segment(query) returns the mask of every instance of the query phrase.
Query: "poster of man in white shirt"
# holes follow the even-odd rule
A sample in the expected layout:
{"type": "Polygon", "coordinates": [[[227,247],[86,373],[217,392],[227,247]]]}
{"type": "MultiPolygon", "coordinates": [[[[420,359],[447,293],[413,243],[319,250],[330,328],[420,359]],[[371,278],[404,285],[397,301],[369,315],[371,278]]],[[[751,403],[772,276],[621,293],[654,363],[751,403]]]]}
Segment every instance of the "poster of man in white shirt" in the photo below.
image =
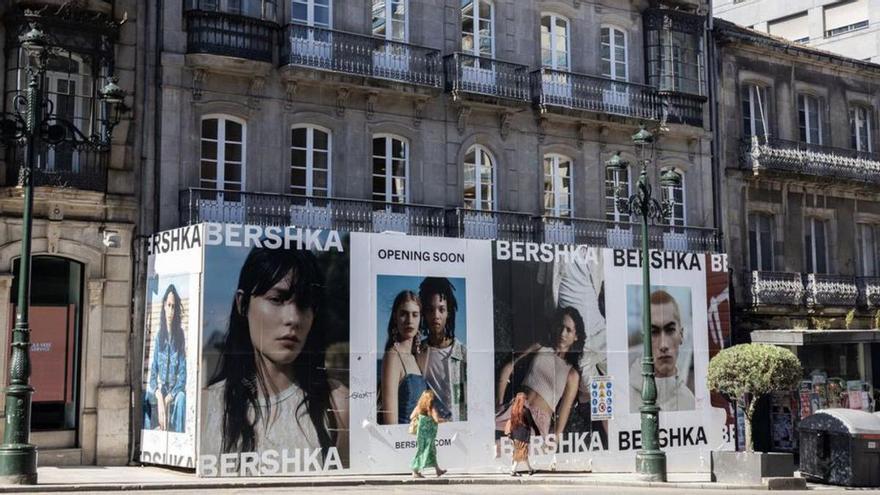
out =
{"type": "MultiPolygon", "coordinates": [[[[650,298],[652,348],[657,389],[657,405],[664,411],[694,410],[695,405],[693,366],[693,337],[687,331],[692,328],[690,287],[653,286],[650,298]]],[[[637,414],[642,404],[643,379],[642,372],[643,343],[642,338],[642,287],[638,285],[627,285],[627,296],[630,369],[630,411],[637,414]]]]}

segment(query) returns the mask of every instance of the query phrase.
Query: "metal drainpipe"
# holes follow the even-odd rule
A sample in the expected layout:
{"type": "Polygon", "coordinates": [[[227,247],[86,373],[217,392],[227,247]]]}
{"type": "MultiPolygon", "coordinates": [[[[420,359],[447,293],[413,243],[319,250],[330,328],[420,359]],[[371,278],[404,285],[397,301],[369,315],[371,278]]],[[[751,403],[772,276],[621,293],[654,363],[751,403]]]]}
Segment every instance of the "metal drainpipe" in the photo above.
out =
{"type": "Polygon", "coordinates": [[[709,68],[708,90],[710,119],[710,124],[712,128],[712,139],[710,145],[712,172],[713,218],[714,226],[718,233],[719,248],[725,252],[723,235],[724,231],[721,201],[720,193],[722,193],[721,178],[723,171],[719,153],[721,132],[718,115],[717,86],[718,80],[717,59],[717,46],[715,41],[714,30],[713,1],[708,0],[707,29],[707,64],[709,68]]]}

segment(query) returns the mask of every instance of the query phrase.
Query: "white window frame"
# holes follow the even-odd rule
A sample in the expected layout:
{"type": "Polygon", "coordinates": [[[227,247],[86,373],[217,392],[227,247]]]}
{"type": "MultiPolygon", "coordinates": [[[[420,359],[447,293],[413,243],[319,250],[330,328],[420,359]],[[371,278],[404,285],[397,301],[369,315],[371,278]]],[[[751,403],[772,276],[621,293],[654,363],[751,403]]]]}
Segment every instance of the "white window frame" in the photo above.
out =
{"type": "Polygon", "coordinates": [[[628,58],[629,54],[628,47],[628,34],[626,30],[617,26],[608,24],[603,24],[600,29],[600,57],[602,62],[608,62],[610,70],[609,73],[603,73],[604,77],[615,80],[629,82],[628,58]],[[615,32],[623,33],[623,52],[624,50],[623,60],[616,60],[616,51],[617,47],[615,32]],[[608,35],[609,59],[601,55],[605,44],[602,40],[602,36],[607,29],[608,35]],[[624,75],[617,74],[617,64],[623,62],[624,68],[624,75]]]}
{"type": "Polygon", "coordinates": [[[569,72],[571,71],[571,63],[572,59],[571,52],[571,36],[572,32],[570,20],[566,17],[553,12],[542,12],[540,19],[539,32],[543,25],[544,18],[550,17],[550,29],[549,38],[550,46],[546,48],[549,49],[551,57],[551,65],[544,65],[543,54],[545,48],[543,36],[540,36],[541,48],[541,62],[543,66],[555,70],[569,72]],[[557,53],[559,49],[557,46],[557,26],[556,22],[558,18],[565,22],[565,40],[566,66],[562,67],[557,64],[557,53]]]}
{"type": "Polygon", "coordinates": [[[775,228],[775,218],[772,214],[768,214],[763,212],[751,212],[747,216],[749,237],[747,242],[751,243],[751,232],[755,231],[755,251],[757,259],[751,259],[751,246],[748,247],[750,267],[758,271],[768,271],[763,269],[765,257],[769,257],[769,271],[772,271],[775,264],[774,256],[775,228]],[[767,219],[770,229],[768,234],[770,238],[770,253],[764,253],[762,249],[764,232],[761,229],[761,219],[767,219]]]}
{"type": "Polygon", "coordinates": [[[404,183],[403,187],[404,191],[402,203],[410,203],[410,144],[408,139],[400,135],[388,133],[378,133],[373,135],[370,142],[371,158],[370,166],[371,168],[371,177],[379,177],[372,165],[375,159],[385,159],[385,189],[384,193],[378,193],[372,189],[372,179],[371,182],[371,198],[375,201],[379,201],[387,203],[394,203],[392,191],[392,181],[400,178],[393,175],[393,160],[392,156],[393,140],[397,140],[402,142],[404,151],[405,175],[402,179],[404,183]],[[377,139],[385,139],[385,145],[384,156],[378,156],[373,153],[373,142],[377,139]],[[381,195],[383,199],[376,199],[377,194],[381,195]]]}
{"type": "Polygon", "coordinates": [[[806,223],[805,230],[810,234],[811,245],[808,246],[805,240],[804,251],[807,271],[813,273],[830,273],[828,253],[830,228],[830,222],[825,219],[817,217],[810,216],[806,218],[806,223]],[[823,272],[818,271],[818,262],[821,259],[817,256],[816,231],[816,223],[822,223],[824,231],[824,246],[822,246],[822,259],[825,269],[823,272]],[[808,247],[811,258],[808,254],[808,247]]]}
{"type": "Polygon", "coordinates": [[[542,172],[544,177],[542,191],[542,206],[545,216],[560,217],[573,217],[574,209],[574,196],[573,192],[574,170],[574,160],[569,156],[558,153],[547,153],[543,155],[542,164],[542,172]],[[570,174],[568,178],[568,213],[563,215],[560,198],[566,193],[562,193],[562,177],[560,173],[560,163],[565,162],[566,160],[569,164],[569,168],[570,174]],[[548,178],[551,186],[550,194],[553,196],[553,203],[549,210],[546,204],[548,178]],[[551,173],[549,178],[544,167],[548,159],[551,160],[551,173]]]}
{"type": "Polygon", "coordinates": [[[329,29],[333,29],[333,0],[327,0],[328,17],[328,21],[327,25],[317,25],[315,22],[315,12],[316,6],[323,7],[323,5],[318,5],[317,2],[321,0],[291,0],[291,8],[290,17],[292,22],[303,24],[303,19],[295,19],[293,5],[296,4],[306,5],[307,11],[307,19],[305,19],[305,25],[312,27],[317,27],[329,29]]]}
{"type": "MultiPolygon", "coordinates": [[[[58,99],[61,95],[73,97],[73,116],[58,116],[73,123],[75,127],[86,135],[92,133],[90,129],[81,126],[89,123],[84,120],[84,99],[94,100],[92,85],[96,84],[95,79],[90,73],[84,73],[84,69],[88,67],[83,57],[64,50],[55,56],[59,59],[67,59],[75,61],[78,65],[79,71],[75,73],[46,70],[44,96],[52,104],[56,115],[59,111],[58,99]],[[74,93],[60,93],[57,88],[59,81],[74,82],[74,93]],[[84,82],[87,78],[90,82],[89,88],[84,87],[84,82]]],[[[65,153],[70,153],[70,171],[77,173],[80,169],[80,152],[74,148],[65,153]]],[[[56,151],[54,147],[49,147],[47,153],[46,170],[59,170],[56,161],[56,151]]],[[[90,116],[90,120],[95,121],[97,116],[90,116]]],[[[100,112],[99,108],[93,105],[93,109],[100,112]]]]}
{"type": "MultiPolygon", "coordinates": [[[[631,222],[631,215],[620,211],[614,193],[621,182],[621,171],[606,169],[605,174],[605,180],[606,220],[618,223],[623,223],[627,224],[631,222]],[[607,205],[610,200],[613,206],[613,210],[609,210],[607,205]],[[609,174],[614,174],[610,178],[609,174]]],[[[630,168],[627,168],[623,171],[626,175],[626,187],[625,196],[620,196],[620,199],[628,199],[632,193],[632,176],[630,168]]]]}
{"type": "Polygon", "coordinates": [[[203,181],[201,168],[202,162],[206,160],[201,153],[201,146],[204,141],[212,141],[216,143],[217,147],[215,188],[216,191],[223,191],[227,190],[245,193],[246,187],[247,137],[247,122],[240,118],[225,114],[207,114],[202,116],[199,122],[199,130],[200,134],[199,145],[199,168],[200,188],[203,181]],[[237,123],[242,126],[241,155],[241,162],[239,163],[241,179],[236,190],[231,190],[226,187],[229,182],[225,178],[225,167],[227,163],[225,155],[225,149],[228,142],[226,138],[226,121],[237,123]],[[217,136],[216,140],[204,137],[201,130],[204,120],[217,120],[217,136]]]}
{"type": "Polygon", "coordinates": [[[850,106],[850,117],[852,138],[855,143],[854,149],[862,152],[873,153],[873,145],[872,138],[873,134],[872,115],[873,113],[870,107],[860,104],[854,104],[850,106]],[[862,123],[865,128],[865,135],[862,135],[862,123]],[[862,139],[867,144],[863,150],[862,139]]]}
{"type": "MultiPolygon", "coordinates": [[[[382,9],[385,26],[385,32],[384,36],[377,36],[374,32],[373,36],[384,39],[388,41],[407,43],[409,39],[409,15],[410,11],[409,0],[378,0],[373,0],[373,6],[378,1],[380,1],[384,4],[382,9]],[[403,4],[404,12],[404,30],[402,39],[395,39],[393,35],[394,30],[391,28],[393,5],[395,2],[403,4]]],[[[371,14],[375,15],[377,11],[374,6],[371,14]]]]}
{"type": "Polygon", "coordinates": [[[758,84],[749,82],[744,84],[745,88],[748,93],[749,98],[748,102],[749,106],[749,120],[750,130],[749,137],[754,136],[767,137],[768,133],[767,100],[768,87],[758,84]],[[764,130],[763,134],[758,134],[758,125],[759,121],[764,130]]]}
{"type": "Polygon", "coordinates": [[[460,19],[460,25],[461,36],[460,45],[462,52],[477,57],[486,57],[486,54],[482,54],[480,50],[482,37],[480,32],[479,25],[480,20],[487,20],[479,17],[480,5],[485,4],[489,6],[490,18],[488,19],[491,31],[489,34],[490,44],[490,49],[489,58],[494,58],[496,47],[495,38],[496,34],[495,21],[495,5],[493,1],[489,0],[472,0],[472,12],[471,14],[473,30],[469,32],[464,31],[465,14],[461,10],[460,19]],[[471,49],[467,50],[464,45],[464,38],[465,34],[471,34],[473,41],[473,45],[471,49]]]}
{"type": "Polygon", "coordinates": [[[666,218],[667,225],[675,227],[682,227],[687,225],[687,205],[686,182],[686,175],[684,171],[680,169],[672,167],[667,167],[661,170],[661,174],[666,172],[667,170],[671,170],[678,174],[680,178],[680,183],[676,186],[669,186],[661,187],[661,196],[663,201],[672,201],[672,206],[670,216],[666,218]],[[675,202],[675,192],[678,188],[681,192],[681,203],[675,202]],[[681,217],[676,216],[675,212],[676,206],[681,206],[681,217]]]}
{"type": "Polygon", "coordinates": [[[466,205],[468,200],[465,197],[463,205],[467,208],[482,211],[493,211],[497,209],[497,189],[496,184],[497,164],[494,156],[489,149],[482,145],[478,144],[470,146],[464,156],[463,169],[466,170],[467,156],[472,152],[474,153],[473,176],[469,177],[465,174],[464,181],[465,190],[470,183],[474,188],[475,194],[473,200],[474,204],[470,206],[466,205]],[[489,205],[489,209],[483,209],[482,204],[487,200],[482,197],[482,187],[484,183],[482,180],[482,169],[488,166],[490,173],[490,182],[491,198],[488,199],[489,205]],[[488,165],[482,162],[484,157],[488,160],[488,165]]]}
{"type": "MultiPolygon", "coordinates": [[[[810,144],[823,145],[822,119],[823,107],[821,98],[809,93],[800,93],[798,96],[798,113],[804,112],[804,136],[801,137],[803,142],[810,144]],[[818,141],[813,143],[811,136],[811,131],[814,127],[817,131],[818,141]],[[815,102],[815,114],[810,108],[810,102],[815,102]]],[[[800,132],[800,119],[799,117],[798,126],[800,132]]]]}
{"type": "Polygon", "coordinates": [[[332,133],[330,129],[324,127],[311,124],[299,124],[291,126],[291,135],[290,150],[292,155],[294,150],[306,151],[306,167],[295,167],[292,162],[292,156],[290,166],[290,179],[288,182],[288,188],[292,194],[298,194],[293,191],[293,168],[304,169],[306,181],[305,188],[306,189],[305,196],[330,197],[332,189],[332,156],[333,150],[332,133]],[[314,173],[315,175],[314,162],[315,151],[314,144],[314,135],[315,131],[324,132],[327,136],[327,170],[326,168],[327,179],[326,191],[324,191],[324,196],[315,196],[314,183],[314,173]],[[292,136],[292,132],[299,129],[306,129],[306,148],[295,147],[293,141],[292,136]]]}

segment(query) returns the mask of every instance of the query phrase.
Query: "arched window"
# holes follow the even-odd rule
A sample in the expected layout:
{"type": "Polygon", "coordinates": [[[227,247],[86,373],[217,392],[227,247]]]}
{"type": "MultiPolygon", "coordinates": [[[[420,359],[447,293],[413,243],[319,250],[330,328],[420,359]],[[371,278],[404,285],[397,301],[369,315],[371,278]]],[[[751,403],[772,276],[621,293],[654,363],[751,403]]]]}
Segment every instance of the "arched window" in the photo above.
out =
{"type": "Polygon", "coordinates": [[[569,23],[567,19],[556,14],[548,13],[550,14],[542,14],[540,32],[542,59],[542,65],[555,70],[566,71],[570,71],[570,55],[569,40],[570,36],[569,23]]]}
{"type": "Polygon", "coordinates": [[[390,41],[406,42],[408,39],[408,0],[372,0],[372,32],[374,36],[390,41]]]}
{"type": "Polygon", "coordinates": [[[331,189],[331,154],[332,146],[330,130],[312,125],[297,125],[291,129],[291,164],[290,193],[318,197],[329,197],[331,189]]]}
{"type": "Polygon", "coordinates": [[[628,56],[627,35],[625,31],[613,26],[601,26],[601,63],[602,75],[615,80],[628,81],[628,56]]]}
{"type": "Polygon", "coordinates": [[[631,186],[629,169],[619,170],[614,170],[606,169],[605,176],[605,202],[606,220],[617,223],[619,222],[626,223],[630,222],[630,215],[619,210],[617,205],[615,193],[617,192],[620,185],[624,186],[618,195],[622,199],[628,198],[631,193],[631,186]]]}
{"type": "Polygon", "coordinates": [[[872,108],[862,105],[854,105],[850,107],[850,117],[852,144],[852,148],[856,150],[869,153],[873,151],[872,134],[872,108]]]}
{"type": "Polygon", "coordinates": [[[821,99],[815,96],[807,94],[798,94],[798,109],[800,140],[805,143],[823,145],[822,126],[822,119],[823,107],[821,99]]]}
{"type": "Polygon", "coordinates": [[[465,53],[479,57],[494,58],[495,49],[494,28],[495,11],[493,2],[489,0],[461,0],[461,50],[465,53]]]}
{"type": "Polygon", "coordinates": [[[464,207],[477,210],[494,210],[496,205],[495,170],[494,157],[483,145],[473,145],[468,149],[464,159],[464,207]]]}
{"type": "Polygon", "coordinates": [[[324,28],[332,28],[332,0],[291,0],[291,20],[296,23],[304,24],[310,26],[324,28]]]}
{"type": "MultiPolygon", "coordinates": [[[[240,119],[225,115],[208,115],[201,119],[200,187],[222,191],[242,191],[244,187],[246,146],[245,139],[245,122],[240,119]]],[[[238,194],[226,194],[221,198],[229,201],[238,201],[238,194]]]]}
{"type": "Polygon", "coordinates": [[[372,200],[393,203],[408,203],[409,191],[408,187],[409,151],[409,144],[407,140],[399,136],[388,134],[377,134],[373,136],[372,155],[372,200]]]}
{"type": "Polygon", "coordinates": [[[560,154],[551,153],[545,155],[543,160],[544,182],[543,200],[544,204],[544,212],[545,216],[565,217],[572,216],[572,195],[571,184],[573,163],[571,158],[560,154]]]}
{"type": "Polygon", "coordinates": [[[769,118],[769,108],[767,96],[768,92],[766,87],[751,83],[743,85],[741,94],[743,125],[743,136],[748,137],[755,136],[766,137],[769,118]]]}
{"type": "MultiPolygon", "coordinates": [[[[669,217],[667,217],[667,224],[673,226],[682,226],[686,225],[686,208],[685,185],[685,174],[679,170],[673,170],[678,174],[681,180],[678,186],[666,186],[662,187],[661,200],[671,202],[672,208],[669,217]]],[[[669,169],[663,169],[661,174],[667,171],[669,169]]]]}

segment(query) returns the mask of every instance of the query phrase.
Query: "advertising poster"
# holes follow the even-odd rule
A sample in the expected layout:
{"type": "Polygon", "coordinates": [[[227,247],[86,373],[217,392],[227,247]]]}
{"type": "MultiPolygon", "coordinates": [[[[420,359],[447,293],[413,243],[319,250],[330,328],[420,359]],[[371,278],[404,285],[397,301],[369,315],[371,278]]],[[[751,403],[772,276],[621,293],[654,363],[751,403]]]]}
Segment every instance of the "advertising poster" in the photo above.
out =
{"type": "Polygon", "coordinates": [[[195,468],[195,445],[197,418],[197,401],[200,316],[200,294],[202,255],[201,245],[188,242],[192,238],[201,239],[201,227],[189,227],[163,233],[152,239],[149,246],[144,342],[144,362],[142,388],[142,425],[140,458],[142,462],[188,468],[195,468]]]}
{"type": "Polygon", "coordinates": [[[349,280],[348,235],[336,232],[293,228],[207,224],[203,300],[205,316],[202,329],[200,397],[201,401],[201,436],[199,442],[199,474],[206,476],[269,476],[341,471],[349,467],[349,280]]]}
{"type": "MultiPolygon", "coordinates": [[[[474,473],[507,472],[514,449],[528,448],[534,469],[567,471],[630,472],[641,444],[640,417],[643,300],[639,251],[583,246],[461,239],[208,223],[183,232],[159,233],[152,241],[143,395],[168,402],[163,413],[145,401],[144,457],[152,462],[195,467],[201,477],[410,473],[419,438],[410,431],[412,414],[430,399],[439,422],[434,443],[441,468],[474,473]],[[186,380],[184,433],[175,432],[174,400],[165,391],[179,383],[166,375],[174,354],[159,336],[163,328],[177,328],[177,313],[186,343],[186,380]],[[512,410],[527,408],[532,419],[530,441],[514,444],[507,432],[512,410]],[[146,440],[160,434],[167,440],[146,440]]],[[[659,392],[661,448],[667,453],[670,471],[708,471],[709,450],[732,449],[736,438],[733,408],[706,388],[706,371],[710,357],[730,343],[726,258],[722,255],[651,251],[651,342],[659,392]]]]}

